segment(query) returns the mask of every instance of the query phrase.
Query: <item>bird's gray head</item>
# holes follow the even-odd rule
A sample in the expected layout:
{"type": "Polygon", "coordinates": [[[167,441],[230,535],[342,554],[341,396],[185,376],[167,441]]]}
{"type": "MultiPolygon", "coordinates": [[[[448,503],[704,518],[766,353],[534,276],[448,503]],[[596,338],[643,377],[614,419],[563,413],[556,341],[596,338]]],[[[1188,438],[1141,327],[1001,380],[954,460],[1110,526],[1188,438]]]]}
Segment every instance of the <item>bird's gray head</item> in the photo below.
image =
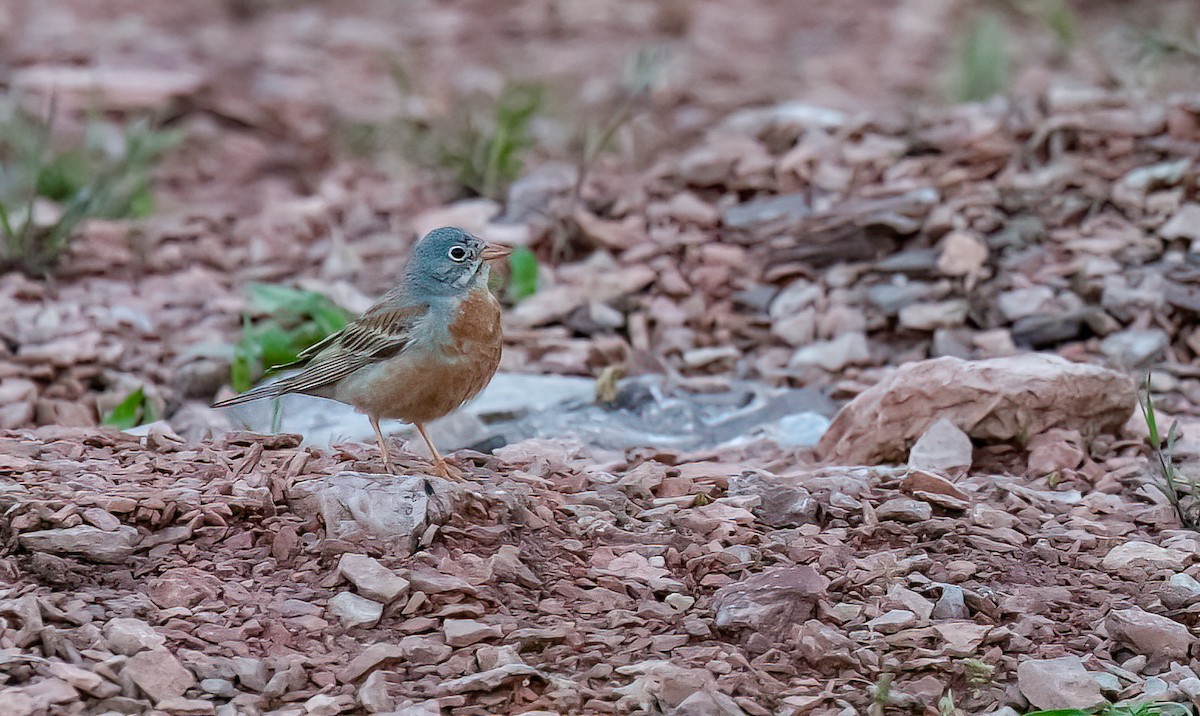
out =
{"type": "Polygon", "coordinates": [[[413,249],[406,271],[407,283],[419,293],[432,296],[451,296],[466,292],[482,283],[486,284],[488,273],[486,261],[506,257],[512,251],[507,247],[491,244],[458,228],[444,227],[433,230],[417,242],[413,249]]]}

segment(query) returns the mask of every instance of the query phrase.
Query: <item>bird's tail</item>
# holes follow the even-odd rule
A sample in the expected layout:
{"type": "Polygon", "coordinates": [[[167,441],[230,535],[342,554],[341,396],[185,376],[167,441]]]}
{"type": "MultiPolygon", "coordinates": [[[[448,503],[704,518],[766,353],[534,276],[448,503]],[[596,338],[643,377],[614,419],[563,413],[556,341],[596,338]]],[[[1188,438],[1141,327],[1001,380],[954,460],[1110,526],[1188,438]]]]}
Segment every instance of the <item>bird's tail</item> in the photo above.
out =
{"type": "Polygon", "coordinates": [[[278,397],[287,392],[286,388],[278,382],[259,386],[225,400],[220,401],[212,404],[211,408],[223,408],[254,401],[261,399],[278,397]]]}

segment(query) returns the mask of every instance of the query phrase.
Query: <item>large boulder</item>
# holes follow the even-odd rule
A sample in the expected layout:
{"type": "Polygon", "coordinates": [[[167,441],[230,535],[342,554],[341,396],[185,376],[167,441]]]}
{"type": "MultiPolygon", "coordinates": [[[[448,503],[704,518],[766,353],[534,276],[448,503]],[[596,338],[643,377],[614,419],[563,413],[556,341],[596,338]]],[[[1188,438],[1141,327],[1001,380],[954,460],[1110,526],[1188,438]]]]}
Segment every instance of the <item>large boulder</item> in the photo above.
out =
{"type": "Polygon", "coordinates": [[[823,459],[841,464],[873,464],[904,461],[909,448],[935,421],[946,418],[977,442],[1002,442],[1026,439],[1054,428],[1079,431],[1085,438],[1119,431],[1136,407],[1136,389],[1132,378],[1102,367],[1070,362],[1056,355],[1026,354],[976,361],[947,357],[906,364],[855,398],[840,411],[817,447],[823,459]]]}

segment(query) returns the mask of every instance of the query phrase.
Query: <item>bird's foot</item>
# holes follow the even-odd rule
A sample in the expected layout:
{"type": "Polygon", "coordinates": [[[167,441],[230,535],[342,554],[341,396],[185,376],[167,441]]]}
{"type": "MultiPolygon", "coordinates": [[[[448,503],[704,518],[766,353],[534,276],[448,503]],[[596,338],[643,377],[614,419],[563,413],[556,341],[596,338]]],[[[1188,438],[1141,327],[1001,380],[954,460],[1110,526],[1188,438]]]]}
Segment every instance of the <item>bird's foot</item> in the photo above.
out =
{"type": "Polygon", "coordinates": [[[459,482],[466,482],[467,480],[462,470],[447,463],[444,459],[434,460],[434,474],[448,480],[459,482]]]}

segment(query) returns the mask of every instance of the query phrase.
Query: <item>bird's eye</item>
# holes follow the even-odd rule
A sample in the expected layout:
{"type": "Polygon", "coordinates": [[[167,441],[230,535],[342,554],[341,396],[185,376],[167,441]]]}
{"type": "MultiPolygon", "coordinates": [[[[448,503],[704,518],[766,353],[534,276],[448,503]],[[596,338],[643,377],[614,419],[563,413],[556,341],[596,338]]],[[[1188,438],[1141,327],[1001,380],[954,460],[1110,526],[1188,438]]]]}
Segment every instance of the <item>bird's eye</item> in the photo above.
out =
{"type": "Polygon", "coordinates": [[[448,255],[451,260],[457,262],[462,262],[467,258],[468,252],[463,247],[455,246],[449,249],[448,255]]]}

